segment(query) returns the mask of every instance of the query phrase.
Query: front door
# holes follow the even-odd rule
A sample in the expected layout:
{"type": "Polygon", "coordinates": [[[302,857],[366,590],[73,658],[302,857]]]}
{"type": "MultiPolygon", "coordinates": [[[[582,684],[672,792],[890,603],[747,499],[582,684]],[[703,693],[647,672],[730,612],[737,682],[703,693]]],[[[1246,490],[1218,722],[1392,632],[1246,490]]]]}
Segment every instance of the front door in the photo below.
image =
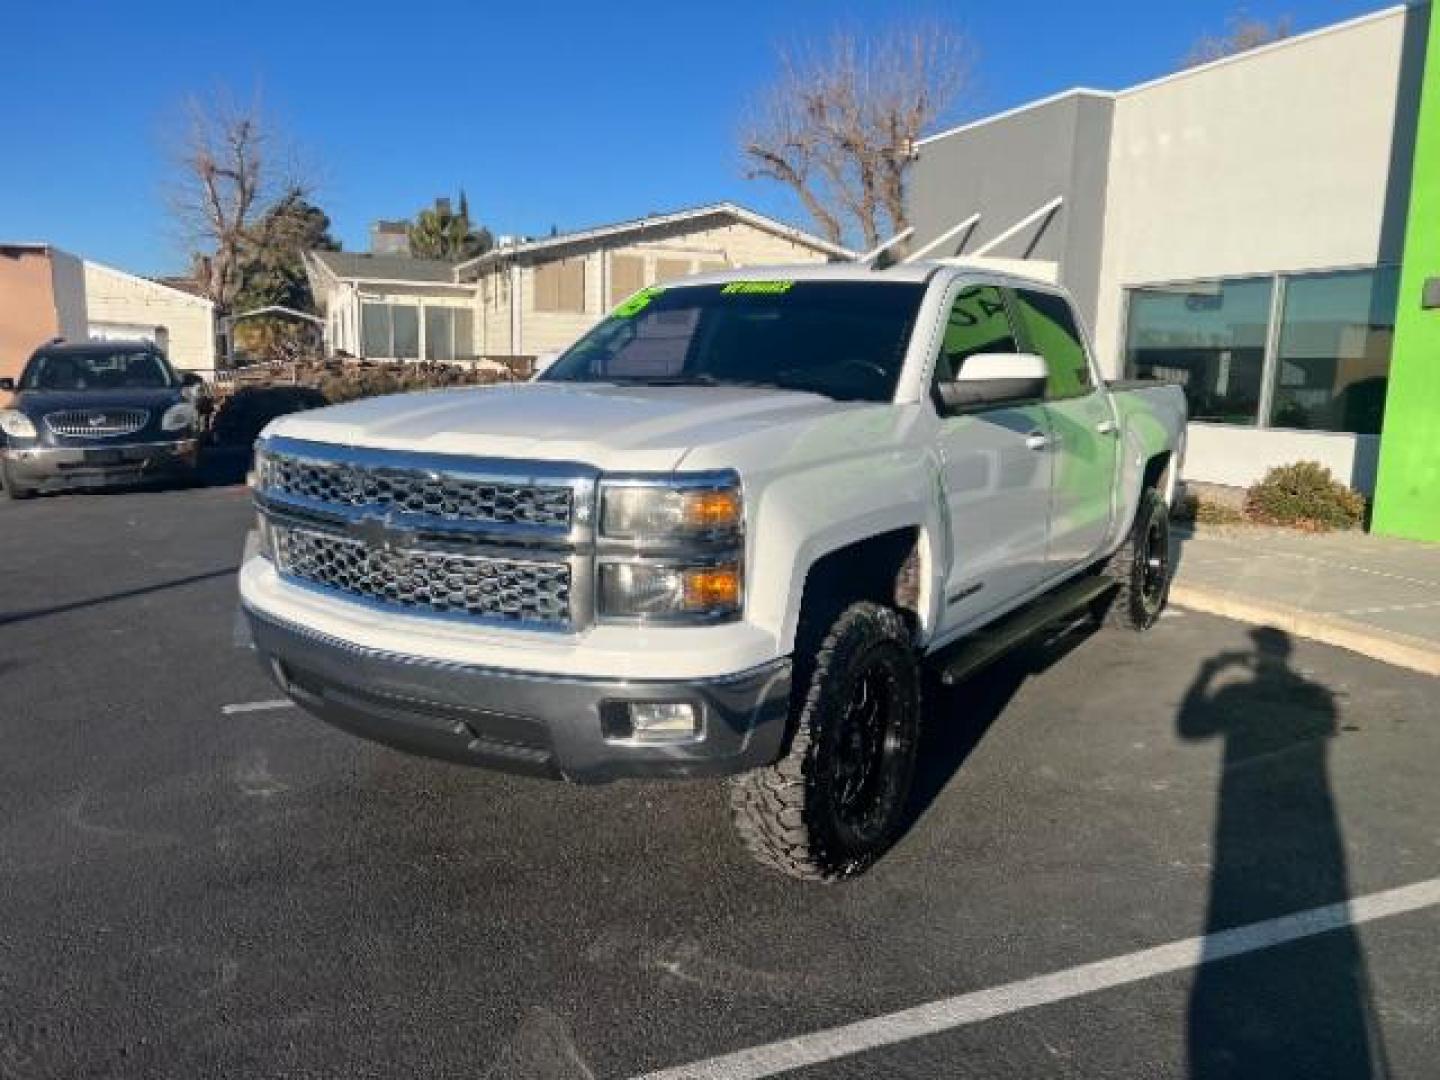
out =
{"type": "MultiPolygon", "coordinates": [[[[939,629],[941,636],[1035,588],[1045,577],[1051,474],[1048,421],[1044,404],[1008,407],[948,416],[936,395],[936,407],[941,411],[939,441],[943,493],[948,515],[948,572],[939,629]]],[[[1002,290],[992,286],[967,286],[954,297],[936,366],[936,381],[953,379],[970,354],[1019,351],[1002,290]]]]}
{"type": "Polygon", "coordinates": [[[1013,293],[1015,315],[1022,349],[1044,356],[1049,370],[1045,407],[1050,428],[1053,469],[1048,562],[1052,575],[1094,559],[1107,538],[1113,513],[1119,434],[1110,401],[1097,382],[1083,337],[1069,302],[1059,294],[1016,288],[1013,293]]]}

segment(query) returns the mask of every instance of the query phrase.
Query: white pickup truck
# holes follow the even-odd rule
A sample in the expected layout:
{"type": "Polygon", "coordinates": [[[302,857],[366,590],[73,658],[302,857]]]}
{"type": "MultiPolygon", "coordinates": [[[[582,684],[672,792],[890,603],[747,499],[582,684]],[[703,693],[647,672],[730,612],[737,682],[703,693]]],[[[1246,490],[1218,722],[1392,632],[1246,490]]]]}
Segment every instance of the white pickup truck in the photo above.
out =
{"type": "Polygon", "coordinates": [[[876,269],[858,264],[699,275],[630,297],[532,383],[377,398],[278,419],[258,442],[255,479],[261,551],[241,569],[241,593],[259,654],[282,690],[307,710],[347,730],[417,754],[576,781],[728,774],[738,834],[761,861],[796,876],[831,881],[863,871],[893,842],[905,819],[921,720],[922,668],[956,681],[1043,624],[1087,606],[1142,631],[1156,622],[1169,588],[1168,511],[1183,451],[1185,400],[1176,386],[1117,389],[1101,382],[1068,297],[1052,285],[943,261],[876,269]]]}

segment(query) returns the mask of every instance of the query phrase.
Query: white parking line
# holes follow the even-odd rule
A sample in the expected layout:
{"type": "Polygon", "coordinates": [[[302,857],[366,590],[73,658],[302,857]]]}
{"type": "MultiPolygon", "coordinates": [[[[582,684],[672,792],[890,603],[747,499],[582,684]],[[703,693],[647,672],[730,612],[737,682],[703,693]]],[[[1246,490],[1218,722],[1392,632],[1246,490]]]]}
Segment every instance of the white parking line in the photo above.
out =
{"type": "Polygon", "coordinates": [[[1017,1012],[1276,946],[1346,927],[1440,905],[1440,877],[1416,884],[1204,936],[1184,939],[1146,950],[984,990],[964,994],[882,1016],[647,1074],[635,1080],[756,1080],[1017,1012]]]}
{"type": "Polygon", "coordinates": [[[232,715],[255,712],[274,710],[293,707],[294,703],[287,699],[274,699],[260,701],[223,705],[221,711],[225,715],[232,715]]]}

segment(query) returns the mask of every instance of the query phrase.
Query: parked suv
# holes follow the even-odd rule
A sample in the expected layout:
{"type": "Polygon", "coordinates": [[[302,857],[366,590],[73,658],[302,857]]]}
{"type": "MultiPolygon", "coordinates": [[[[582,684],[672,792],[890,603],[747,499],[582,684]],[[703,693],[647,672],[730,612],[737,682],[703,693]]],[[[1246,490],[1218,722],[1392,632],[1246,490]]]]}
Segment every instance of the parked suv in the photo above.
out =
{"type": "Polygon", "coordinates": [[[345,729],[417,754],[577,781],[728,774],[738,834],[762,862],[799,877],[834,881],[865,869],[903,827],[919,738],[923,664],[956,681],[1055,618],[1094,604],[1119,624],[1145,630],[1159,617],[1169,584],[1168,512],[1182,453],[1186,402],[1178,386],[1107,387],[1100,379],[1067,295],[1044,282],[946,263],[749,270],[676,281],[632,296],[530,384],[393,396],[307,412],[271,423],[258,445],[256,486],[261,552],[242,567],[240,588],[259,654],[281,688],[303,707],[345,729]]]}
{"type": "Polygon", "coordinates": [[[201,380],[195,374],[179,374],[151,343],[51,343],[32,355],[18,380],[0,378],[0,389],[16,395],[8,408],[0,409],[0,479],[9,498],[24,499],[38,491],[105,486],[154,478],[189,479],[197,473],[201,418],[196,399],[201,380]]]}

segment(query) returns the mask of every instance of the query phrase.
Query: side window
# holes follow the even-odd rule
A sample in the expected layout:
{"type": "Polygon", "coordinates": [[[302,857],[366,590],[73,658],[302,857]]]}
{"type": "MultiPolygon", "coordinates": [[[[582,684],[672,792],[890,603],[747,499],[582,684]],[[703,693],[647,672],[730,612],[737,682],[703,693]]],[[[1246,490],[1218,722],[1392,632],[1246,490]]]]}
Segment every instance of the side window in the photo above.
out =
{"type": "Polygon", "coordinates": [[[1093,389],[1094,384],[1083,340],[1071,307],[1064,297],[1055,294],[1019,289],[1015,291],[1017,319],[1028,349],[1042,356],[1048,366],[1047,400],[1057,400],[1085,395],[1093,389]]]}
{"type": "Polygon", "coordinates": [[[988,352],[1012,353],[1018,351],[1003,296],[999,288],[994,286],[973,286],[963,290],[956,298],[948,316],[936,369],[936,382],[953,381],[970,355],[988,352]]]}

